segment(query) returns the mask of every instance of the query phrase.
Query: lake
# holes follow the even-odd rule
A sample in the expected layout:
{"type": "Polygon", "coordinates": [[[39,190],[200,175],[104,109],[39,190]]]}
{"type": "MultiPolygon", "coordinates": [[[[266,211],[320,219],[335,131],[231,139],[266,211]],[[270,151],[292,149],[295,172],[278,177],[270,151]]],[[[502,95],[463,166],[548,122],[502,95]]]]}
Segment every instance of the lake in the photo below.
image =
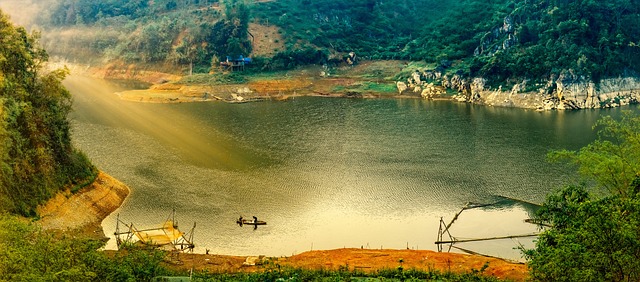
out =
{"type": "MultiPolygon", "coordinates": [[[[602,115],[620,115],[621,109],[539,112],[517,109],[488,107],[459,103],[413,99],[353,99],[305,97],[290,100],[235,104],[219,102],[168,104],[140,103],[120,100],[115,93],[132,86],[74,75],[63,82],[74,96],[74,111],[71,115],[74,144],[86,153],[97,167],[128,185],[132,192],[120,209],[102,222],[106,234],[113,234],[117,215],[140,228],[159,226],[175,209],[181,229],[188,230],[196,222],[195,237],[196,251],[216,254],[286,256],[311,250],[344,248],[436,249],[435,242],[441,217],[447,224],[466,203],[498,204],[463,212],[450,231],[458,239],[526,234],[538,231],[536,227],[523,222],[534,209],[524,202],[541,203],[547,194],[574,178],[569,167],[546,162],[546,152],[555,149],[578,149],[595,139],[591,126],[602,115]],[[269,223],[256,229],[235,225],[238,217],[254,217],[269,223]]],[[[514,259],[521,257],[514,246],[532,246],[532,237],[456,245],[477,252],[514,259]]],[[[636,105],[625,109],[639,110],[636,105]]],[[[115,247],[112,239],[107,248],[115,247]]]]}

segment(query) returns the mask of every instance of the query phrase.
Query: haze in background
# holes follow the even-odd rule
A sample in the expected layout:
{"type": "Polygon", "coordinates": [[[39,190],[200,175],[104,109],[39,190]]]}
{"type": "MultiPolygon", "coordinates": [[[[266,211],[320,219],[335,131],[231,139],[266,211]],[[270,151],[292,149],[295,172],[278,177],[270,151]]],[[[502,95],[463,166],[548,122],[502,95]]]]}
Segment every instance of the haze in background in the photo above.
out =
{"type": "Polygon", "coordinates": [[[54,0],[2,0],[0,3],[0,8],[4,13],[8,14],[13,22],[18,25],[26,27],[28,31],[34,29],[42,30],[42,27],[37,26],[38,21],[42,16],[48,15],[48,8],[59,1],[54,0]]]}

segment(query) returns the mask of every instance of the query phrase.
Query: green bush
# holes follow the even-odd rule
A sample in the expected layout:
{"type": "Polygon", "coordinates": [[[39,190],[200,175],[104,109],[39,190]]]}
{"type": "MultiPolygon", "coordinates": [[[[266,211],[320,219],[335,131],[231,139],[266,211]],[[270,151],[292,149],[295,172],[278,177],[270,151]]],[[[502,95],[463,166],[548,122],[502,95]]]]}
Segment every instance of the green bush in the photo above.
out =
{"type": "Polygon", "coordinates": [[[154,276],[172,274],[159,265],[164,257],[164,253],[155,251],[135,250],[117,253],[113,258],[98,250],[104,244],[100,241],[79,238],[75,236],[57,235],[39,230],[36,226],[14,216],[0,215],[0,279],[8,281],[150,281],[154,276]]]}
{"type": "MultiPolygon", "coordinates": [[[[640,281],[640,235],[637,230],[640,223],[640,193],[629,197],[614,195],[599,199],[595,198],[582,186],[568,186],[561,191],[554,194],[549,197],[538,214],[537,218],[552,226],[549,230],[544,232],[536,243],[536,248],[525,252],[528,259],[532,277],[538,281],[640,281]]],[[[637,188],[640,192],[640,181],[637,188]]]]}
{"type": "Polygon", "coordinates": [[[239,84],[246,83],[247,80],[244,74],[238,72],[234,72],[224,73],[219,72],[212,74],[196,74],[188,76],[185,76],[178,81],[177,83],[189,85],[209,85],[232,84],[239,84]]]}
{"type": "Polygon", "coordinates": [[[564,189],[549,196],[535,217],[549,226],[539,238],[534,249],[525,251],[533,279],[539,281],[636,281],[640,280],[640,221],[640,117],[626,113],[619,121],[608,116],[599,120],[594,128],[598,128],[598,139],[578,151],[562,151],[551,154],[554,159],[565,159],[577,165],[578,171],[600,193],[588,192],[586,185],[567,185],[564,189]]]}
{"type": "Polygon", "coordinates": [[[265,67],[270,70],[287,70],[292,69],[298,66],[314,64],[325,64],[328,60],[328,52],[325,50],[315,49],[310,47],[302,49],[290,51],[281,51],[274,55],[274,57],[265,64],[265,67]]]}

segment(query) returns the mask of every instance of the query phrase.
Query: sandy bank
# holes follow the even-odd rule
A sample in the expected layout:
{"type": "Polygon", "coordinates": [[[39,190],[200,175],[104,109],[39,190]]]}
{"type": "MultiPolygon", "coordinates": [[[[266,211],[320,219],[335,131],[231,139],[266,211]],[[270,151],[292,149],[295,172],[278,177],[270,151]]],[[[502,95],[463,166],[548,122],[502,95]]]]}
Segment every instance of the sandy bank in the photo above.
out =
{"type": "Polygon", "coordinates": [[[173,103],[219,101],[237,103],[266,100],[286,100],[291,98],[303,96],[369,98],[389,97],[410,98],[420,98],[420,95],[398,95],[394,92],[378,92],[361,89],[369,82],[363,80],[326,78],[301,76],[282,79],[275,79],[257,80],[242,84],[193,85],[185,85],[177,83],[154,84],[148,89],[126,91],[115,93],[123,100],[153,103],[173,103]]]}
{"type": "Polygon", "coordinates": [[[341,266],[347,266],[351,269],[359,269],[367,272],[387,268],[396,268],[400,265],[398,260],[403,259],[402,266],[406,269],[411,269],[448,271],[459,273],[469,273],[472,269],[479,270],[488,262],[488,266],[484,273],[491,276],[516,280],[524,280],[527,275],[527,265],[510,263],[503,260],[473,255],[468,255],[449,253],[442,253],[426,250],[390,250],[344,249],[326,251],[309,251],[283,260],[280,264],[315,269],[323,268],[328,269],[337,269],[341,266]]]}
{"type": "Polygon", "coordinates": [[[92,237],[101,239],[105,238],[101,225],[102,220],[117,209],[118,209],[128,195],[130,191],[126,185],[103,172],[99,172],[98,176],[93,183],[73,195],[70,191],[60,192],[45,204],[36,210],[41,219],[37,223],[45,230],[49,230],[53,229],[57,230],[68,231],[72,230],[79,231],[92,237]]]}

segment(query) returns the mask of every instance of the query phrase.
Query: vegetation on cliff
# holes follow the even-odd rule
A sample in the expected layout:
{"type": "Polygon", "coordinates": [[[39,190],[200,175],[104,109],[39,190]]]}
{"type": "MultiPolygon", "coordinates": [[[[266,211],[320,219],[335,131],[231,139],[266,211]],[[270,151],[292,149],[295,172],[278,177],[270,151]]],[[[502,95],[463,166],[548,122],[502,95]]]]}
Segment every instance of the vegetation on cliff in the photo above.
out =
{"type": "Polygon", "coordinates": [[[640,49],[636,44],[640,39],[640,3],[633,0],[599,2],[590,0],[572,1],[555,1],[518,2],[512,5],[512,10],[505,18],[502,34],[492,39],[493,34],[487,34],[480,43],[485,45],[483,50],[477,50],[470,67],[471,75],[488,77],[497,80],[503,80],[515,77],[531,79],[544,78],[561,75],[566,72],[575,77],[582,77],[597,82],[606,77],[637,76],[640,69],[640,49]],[[501,44],[503,51],[495,51],[495,44],[501,44]]]}
{"type": "Polygon", "coordinates": [[[47,54],[38,43],[38,34],[28,34],[24,28],[14,27],[0,10],[0,190],[0,212],[7,211],[20,213],[26,215],[34,215],[35,207],[52,196],[64,186],[90,180],[94,174],[94,168],[83,154],[71,147],[70,128],[67,115],[71,109],[71,96],[61,83],[67,72],[66,70],[57,70],[47,73],[42,68],[48,58],[47,54]]]}
{"type": "Polygon", "coordinates": [[[59,30],[73,31],[86,29],[91,32],[80,34],[71,32],[62,37],[62,45],[52,45],[52,52],[62,55],[69,51],[77,55],[97,54],[112,59],[124,59],[130,62],[143,61],[185,63],[175,60],[186,53],[196,57],[197,68],[203,71],[210,67],[213,54],[223,59],[227,56],[237,56],[240,50],[245,57],[251,53],[250,44],[255,38],[247,30],[249,20],[267,26],[278,26],[285,42],[285,48],[277,51],[273,57],[257,61],[271,68],[288,68],[296,65],[326,63],[331,53],[345,53],[353,51],[376,58],[393,58],[421,27],[418,22],[428,23],[427,13],[445,9],[446,3],[439,2],[435,5],[428,5],[428,0],[383,2],[371,0],[343,1],[295,1],[291,0],[271,1],[178,1],[174,0],[138,1],[111,0],[98,2],[86,0],[58,1],[51,12],[40,21],[41,26],[52,26],[59,30]],[[88,48],[72,45],[70,37],[86,41],[88,48]],[[156,55],[151,61],[141,54],[156,55]],[[143,46],[149,46],[155,50],[146,50],[143,46]],[[422,11],[416,7],[425,7],[422,11]]]}
{"type": "Polygon", "coordinates": [[[44,39],[52,43],[49,51],[54,55],[77,58],[87,61],[98,59],[130,63],[161,65],[163,64],[188,66],[197,72],[208,72],[212,65],[229,56],[250,55],[252,47],[248,31],[248,26],[250,19],[250,8],[242,1],[235,0],[227,1],[221,8],[217,1],[178,1],[174,0],[140,1],[111,0],[106,1],[75,0],[71,1],[54,1],[52,10],[39,23],[49,28],[51,36],[44,39]]]}

